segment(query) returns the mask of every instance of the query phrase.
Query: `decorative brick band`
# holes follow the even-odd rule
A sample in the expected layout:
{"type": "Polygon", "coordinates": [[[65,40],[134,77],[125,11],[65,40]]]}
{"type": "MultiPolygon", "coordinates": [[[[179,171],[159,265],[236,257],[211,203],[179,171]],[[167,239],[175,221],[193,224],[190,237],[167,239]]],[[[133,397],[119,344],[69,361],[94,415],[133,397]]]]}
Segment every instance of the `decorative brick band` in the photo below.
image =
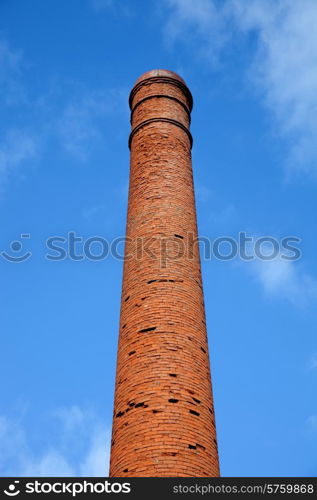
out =
{"type": "Polygon", "coordinates": [[[177,98],[173,96],[171,96],[167,94],[154,94],[145,97],[137,102],[131,111],[131,115],[130,122],[132,123],[133,118],[133,114],[140,104],[142,104],[146,101],[155,98],[163,98],[170,99],[176,102],[183,107],[186,112],[188,115],[189,124],[191,121],[191,116],[190,111],[184,102],[177,98]]]}
{"type": "Polygon", "coordinates": [[[166,118],[163,117],[159,118],[153,118],[146,120],[145,120],[136,126],[131,132],[129,138],[129,148],[131,149],[132,140],[134,136],[139,130],[145,126],[155,122],[163,122],[172,124],[182,129],[187,135],[189,139],[190,143],[190,147],[192,148],[193,143],[193,139],[191,134],[190,132],[183,124],[176,120],[170,118],[166,118]]]}
{"type": "Polygon", "coordinates": [[[193,106],[193,99],[192,95],[187,86],[180,81],[170,77],[162,76],[157,77],[153,77],[145,78],[140,82],[134,86],[131,92],[129,97],[129,101],[130,109],[132,108],[133,99],[142,86],[147,85],[153,83],[166,83],[178,87],[185,95],[188,101],[189,111],[191,111],[193,106]]]}

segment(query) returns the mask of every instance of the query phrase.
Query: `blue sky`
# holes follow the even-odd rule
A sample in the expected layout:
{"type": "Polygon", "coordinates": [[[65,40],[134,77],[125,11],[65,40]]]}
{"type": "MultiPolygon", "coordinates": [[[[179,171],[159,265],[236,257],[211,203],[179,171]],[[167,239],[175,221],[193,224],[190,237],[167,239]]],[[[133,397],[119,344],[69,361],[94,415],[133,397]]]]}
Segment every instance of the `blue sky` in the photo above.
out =
{"type": "Polygon", "coordinates": [[[316,252],[317,108],[317,5],[315,0],[134,0],[28,0],[0,0],[0,206],[1,228],[0,251],[17,258],[30,251],[32,256],[20,263],[10,262],[1,254],[0,300],[4,307],[1,322],[0,475],[106,475],[110,437],[122,270],[122,261],[111,257],[101,260],[47,260],[45,242],[49,236],[66,237],[70,231],[85,239],[98,235],[110,241],[125,234],[129,157],[127,142],[129,131],[128,93],[139,75],[148,69],[167,68],[182,74],[194,96],[192,131],[194,137],[193,164],[200,235],[213,239],[246,231],[248,235],[281,238],[292,235],[300,238],[301,260],[284,262],[279,256],[273,261],[202,261],[222,476],[315,476],[317,471],[316,449],[317,437],[317,355],[316,326],[317,282],[316,252]],[[9,247],[16,240],[24,245],[19,251],[9,247]]]}

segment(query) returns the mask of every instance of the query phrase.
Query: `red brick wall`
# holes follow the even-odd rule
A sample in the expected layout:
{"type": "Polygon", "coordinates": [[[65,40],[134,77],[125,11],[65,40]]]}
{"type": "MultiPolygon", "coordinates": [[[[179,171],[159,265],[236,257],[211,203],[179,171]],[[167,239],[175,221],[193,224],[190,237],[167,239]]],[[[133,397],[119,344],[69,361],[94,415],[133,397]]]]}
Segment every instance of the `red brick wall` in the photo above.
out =
{"type": "Polygon", "coordinates": [[[188,131],[192,102],[191,95],[182,79],[174,73],[162,70],[155,70],[144,75],[138,80],[130,95],[132,130],[130,138],[131,156],[130,182],[123,283],[111,455],[110,476],[119,477],[186,477],[219,476],[219,469],[214,413],[211,386],[204,306],[198,246],[191,243],[197,231],[191,160],[191,137],[188,131]]]}

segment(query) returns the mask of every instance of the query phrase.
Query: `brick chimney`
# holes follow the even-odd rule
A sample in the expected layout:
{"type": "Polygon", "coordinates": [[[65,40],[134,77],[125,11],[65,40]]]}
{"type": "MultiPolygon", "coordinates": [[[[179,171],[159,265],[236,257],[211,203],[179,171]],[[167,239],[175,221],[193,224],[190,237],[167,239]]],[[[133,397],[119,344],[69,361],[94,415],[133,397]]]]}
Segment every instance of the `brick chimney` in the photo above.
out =
{"type": "Polygon", "coordinates": [[[208,350],[199,250],[196,240],[197,230],[191,159],[192,136],[189,130],[192,96],[184,81],[174,72],[163,70],[154,70],[141,75],[130,93],[131,122],[132,128],[129,140],[131,152],[130,179],[123,281],[110,467],[110,477],[190,477],[219,476],[219,468],[208,350]]]}

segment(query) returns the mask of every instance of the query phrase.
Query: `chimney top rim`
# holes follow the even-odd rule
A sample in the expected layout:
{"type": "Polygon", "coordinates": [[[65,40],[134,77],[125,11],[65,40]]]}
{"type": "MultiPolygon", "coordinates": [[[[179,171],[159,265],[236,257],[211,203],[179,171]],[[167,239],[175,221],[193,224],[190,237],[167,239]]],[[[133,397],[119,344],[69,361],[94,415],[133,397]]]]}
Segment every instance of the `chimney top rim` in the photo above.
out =
{"type": "Polygon", "coordinates": [[[135,81],[134,87],[144,80],[155,77],[166,77],[174,79],[180,82],[187,87],[186,82],[176,73],[170,70],[162,69],[156,69],[145,72],[135,81]]]}

